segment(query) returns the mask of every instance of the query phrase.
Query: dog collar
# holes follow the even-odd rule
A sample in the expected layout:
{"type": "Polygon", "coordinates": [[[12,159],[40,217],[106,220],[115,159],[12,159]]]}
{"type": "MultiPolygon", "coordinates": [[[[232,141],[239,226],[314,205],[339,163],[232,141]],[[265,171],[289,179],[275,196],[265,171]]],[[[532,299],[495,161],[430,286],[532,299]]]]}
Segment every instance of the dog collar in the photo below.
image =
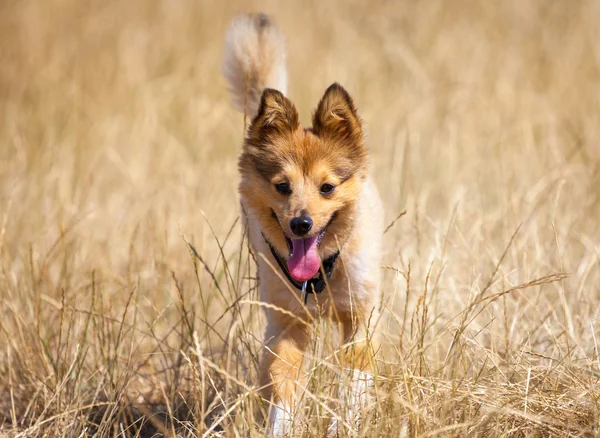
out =
{"type": "Polygon", "coordinates": [[[322,262],[322,266],[319,270],[318,276],[311,279],[306,282],[300,282],[293,278],[285,266],[284,261],[263,234],[263,238],[269,247],[272,254],[284,274],[290,283],[297,289],[304,292],[304,298],[305,304],[309,294],[322,292],[326,286],[326,281],[331,277],[335,263],[339,255],[339,251],[334,254],[322,262]],[[306,287],[303,286],[306,283],[306,287]]]}

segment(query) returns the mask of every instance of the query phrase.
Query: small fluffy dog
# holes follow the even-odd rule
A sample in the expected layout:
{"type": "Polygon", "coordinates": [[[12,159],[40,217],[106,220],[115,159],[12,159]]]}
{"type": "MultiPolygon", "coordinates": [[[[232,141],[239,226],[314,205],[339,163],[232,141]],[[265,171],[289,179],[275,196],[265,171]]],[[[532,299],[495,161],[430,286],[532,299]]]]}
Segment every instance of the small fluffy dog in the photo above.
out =
{"type": "Polygon", "coordinates": [[[336,82],[327,88],[313,115],[311,128],[301,127],[295,105],[286,96],[287,80],[284,39],[266,15],[242,15],[233,20],[227,33],[224,72],[231,88],[236,106],[250,118],[239,162],[241,204],[253,250],[257,254],[260,297],[267,304],[266,348],[260,365],[263,396],[275,402],[270,414],[272,434],[284,434],[293,411],[298,382],[303,382],[302,359],[309,340],[307,326],[298,320],[310,321],[311,317],[333,315],[340,324],[346,350],[354,353],[344,355],[345,365],[360,371],[366,370],[371,350],[369,343],[379,304],[379,267],[383,229],[382,208],[377,190],[368,174],[368,155],[360,119],[352,99],[346,90],[336,82]]]}

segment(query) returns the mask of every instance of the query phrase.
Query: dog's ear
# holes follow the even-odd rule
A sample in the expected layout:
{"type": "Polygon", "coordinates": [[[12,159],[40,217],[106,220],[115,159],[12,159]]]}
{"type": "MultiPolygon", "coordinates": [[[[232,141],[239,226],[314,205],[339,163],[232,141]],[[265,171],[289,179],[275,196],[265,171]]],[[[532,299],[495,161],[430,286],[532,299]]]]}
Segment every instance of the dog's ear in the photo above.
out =
{"type": "Polygon", "coordinates": [[[257,114],[252,121],[248,129],[247,138],[254,143],[263,143],[273,136],[289,134],[296,130],[299,126],[298,114],[294,104],[280,92],[276,90],[267,88],[263,91],[257,114]]]}
{"type": "Polygon", "coordinates": [[[325,92],[313,116],[313,130],[317,136],[362,146],[363,135],[360,118],[358,116],[352,99],[346,90],[337,83],[333,83],[325,92]]]}

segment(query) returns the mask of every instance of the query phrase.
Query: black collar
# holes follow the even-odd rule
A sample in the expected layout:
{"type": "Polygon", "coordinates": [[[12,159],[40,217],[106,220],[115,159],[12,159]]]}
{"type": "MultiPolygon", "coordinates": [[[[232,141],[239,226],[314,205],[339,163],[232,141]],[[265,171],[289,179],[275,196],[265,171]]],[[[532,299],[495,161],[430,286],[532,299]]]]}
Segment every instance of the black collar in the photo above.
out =
{"type": "MultiPolygon", "coordinates": [[[[339,255],[339,251],[338,251],[322,262],[322,268],[320,268],[318,276],[307,281],[306,290],[305,289],[306,294],[322,292],[325,288],[326,285],[325,276],[328,281],[332,274],[335,262],[339,255]]],[[[284,261],[263,234],[264,240],[268,245],[273,256],[277,262],[281,270],[285,275],[289,282],[298,290],[303,290],[303,283],[298,281],[291,277],[285,265],[284,261]]]]}

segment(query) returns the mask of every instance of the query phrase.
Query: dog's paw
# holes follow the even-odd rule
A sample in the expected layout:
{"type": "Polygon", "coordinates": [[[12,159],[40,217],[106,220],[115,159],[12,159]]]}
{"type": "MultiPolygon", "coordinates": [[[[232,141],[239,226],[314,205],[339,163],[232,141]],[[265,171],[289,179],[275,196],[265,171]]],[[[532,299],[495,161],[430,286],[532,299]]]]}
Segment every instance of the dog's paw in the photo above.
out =
{"type": "Polygon", "coordinates": [[[294,418],[290,407],[280,403],[271,407],[269,414],[269,427],[267,436],[271,438],[279,438],[287,436],[293,432],[294,424],[294,418]]]}
{"type": "Polygon", "coordinates": [[[343,388],[340,393],[340,401],[347,412],[350,412],[350,418],[355,419],[362,408],[363,408],[368,404],[369,400],[368,390],[374,385],[373,374],[364,371],[354,370],[351,384],[349,388],[343,388]]]}
{"type": "MultiPolygon", "coordinates": [[[[374,384],[373,375],[369,372],[354,370],[352,374],[351,385],[344,385],[347,381],[342,384],[339,390],[339,411],[345,424],[354,430],[346,432],[357,432],[360,425],[360,418],[361,410],[367,406],[370,401],[369,390],[374,384]]],[[[343,427],[338,420],[332,419],[328,428],[327,437],[337,437],[341,432],[340,428],[343,427]]]]}

